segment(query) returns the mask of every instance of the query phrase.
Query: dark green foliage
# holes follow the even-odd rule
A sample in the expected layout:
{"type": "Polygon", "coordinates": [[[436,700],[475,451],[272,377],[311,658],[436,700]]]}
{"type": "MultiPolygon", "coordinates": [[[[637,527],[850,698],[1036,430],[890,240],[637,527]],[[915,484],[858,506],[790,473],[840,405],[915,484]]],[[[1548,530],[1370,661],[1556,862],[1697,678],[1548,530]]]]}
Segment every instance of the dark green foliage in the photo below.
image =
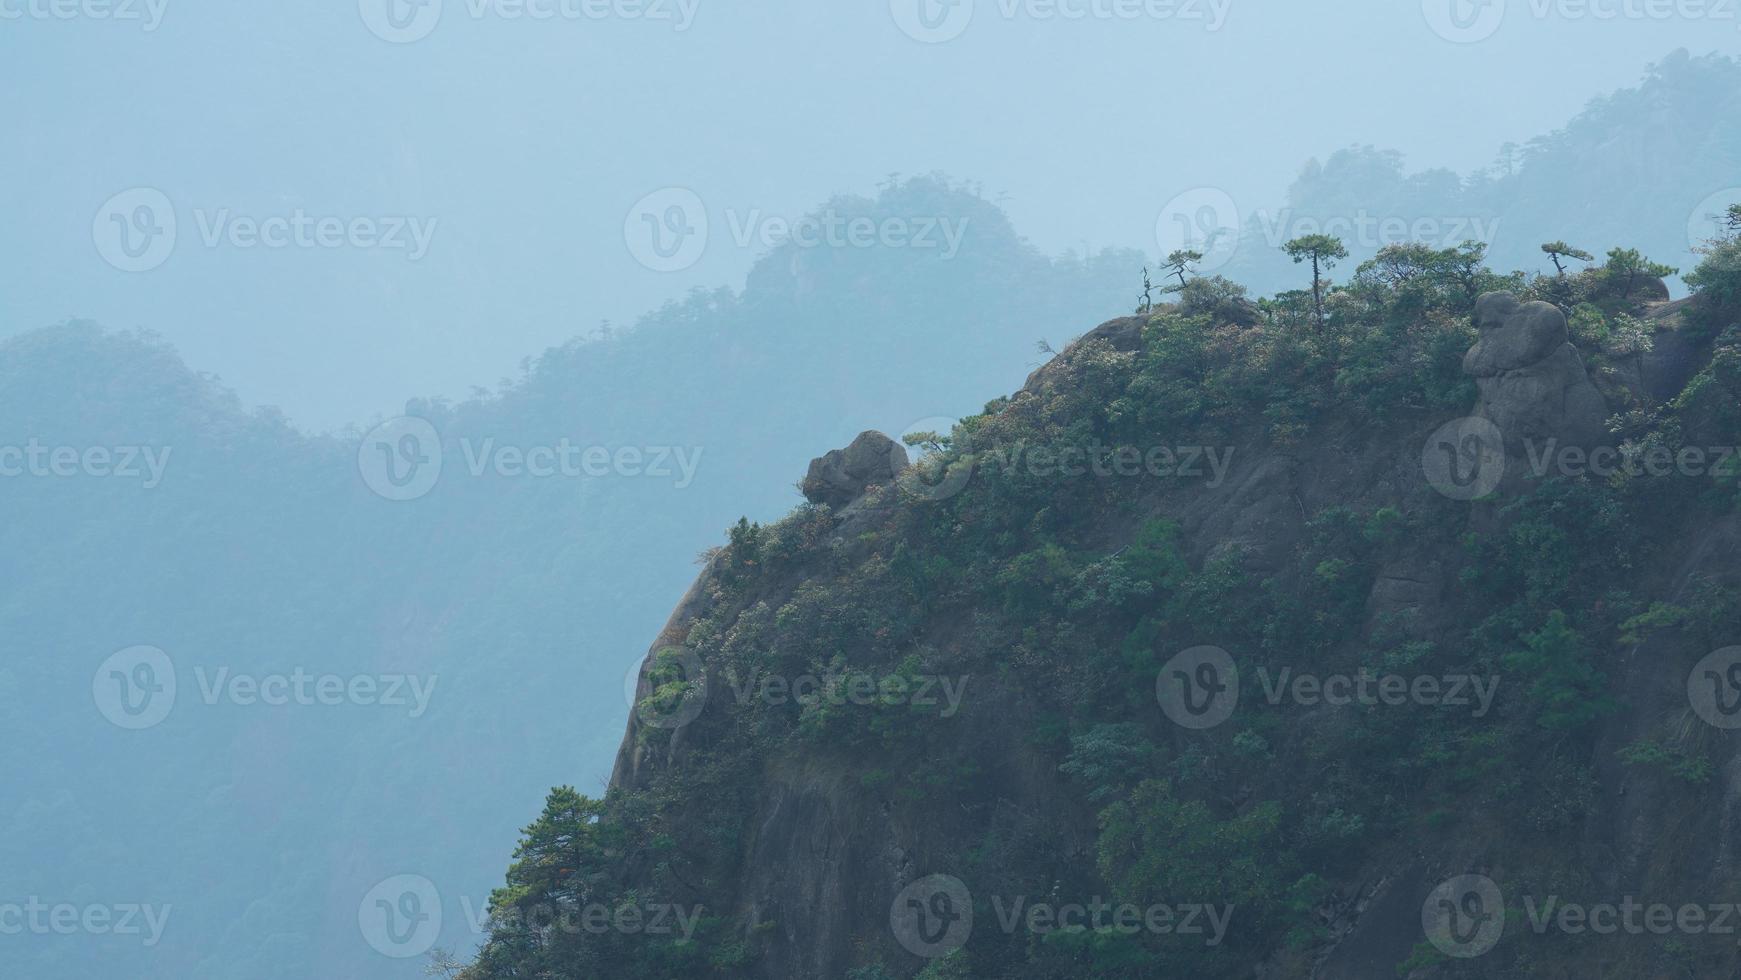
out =
{"type": "MultiPolygon", "coordinates": [[[[1331,431],[1412,432],[1473,401],[1460,367],[1478,291],[1526,283],[1485,269],[1479,244],[1449,249],[1391,248],[1322,300],[1324,330],[1301,331],[1319,312],[1309,294],[1262,305],[1258,323],[1229,322],[1235,291],[1185,283],[1221,299],[1165,310],[1149,319],[1137,351],[1084,343],[1053,363],[1033,389],[924,439],[939,470],[972,471],[961,491],[936,501],[893,503],[884,522],[842,541],[823,512],[808,507],[767,528],[741,522],[722,551],[715,610],[689,630],[686,646],[721,675],[857,671],[877,680],[956,672],[997,688],[998,712],[1028,719],[1004,749],[970,748],[985,719],[948,718],[901,703],[709,703],[684,762],[604,801],[600,817],[636,857],[613,868],[643,891],[728,901],[755,805],[753,772],[790,761],[850,773],[852,790],[906,818],[972,812],[988,822],[948,863],[996,894],[1106,896],[1133,903],[1221,902],[1236,907],[1235,929],[1216,949],[1181,937],[1087,929],[1034,934],[977,928],[967,947],[924,968],[923,977],[1103,978],[1248,975],[1258,959],[1308,950],[1323,938],[1327,908],[1374,851],[1417,836],[1460,833],[1474,812],[1511,814],[1506,832],[1544,848],[1574,837],[1596,794],[1591,728],[1618,705],[1613,652],[1655,631],[1710,632],[1736,609],[1731,588],[1711,583],[1673,601],[1635,595],[1637,571],[1656,558],[1654,530],[1674,508],[1712,507],[1696,488],[1566,479],[1546,481],[1471,520],[1471,507],[1383,500],[1316,511],[1282,568],[1255,573],[1238,553],[1204,554],[1155,503],[1195,492],[1178,477],[1072,479],[1023,464],[1077,446],[1228,444],[1250,453],[1322,445],[1331,431]],[[1490,712],[1428,704],[1315,706],[1266,699],[1266,681],[1288,671],[1332,675],[1472,676],[1496,680],[1490,712]],[[1154,681],[1163,662],[1200,644],[1226,649],[1241,672],[1238,723],[1187,732],[1157,716],[1154,681]],[[1444,564],[1456,587],[1452,631],[1424,637],[1368,608],[1383,568],[1423,556],[1444,564]],[[1076,812],[1037,813],[1011,806],[1008,752],[1055,779],[1076,812]],[[1055,850],[1061,820],[1094,837],[1090,867],[1055,850]]],[[[1724,347],[1679,403],[1615,420],[1628,439],[1676,444],[1688,414],[1731,421],[1721,403],[1741,377],[1741,354],[1724,347]]],[[[1607,270],[1563,277],[1593,345],[1614,348],[1632,316],[1607,270]]],[[[753,975],[765,924],[737,922],[698,937],[693,955],[722,977],[753,975]]],[[[1693,785],[1705,777],[1698,747],[1638,742],[1621,757],[1693,785]]],[[[605,956],[622,976],[653,976],[641,961],[601,944],[575,956],[605,956]]],[[[894,974],[872,941],[852,974],[865,980],[894,974]]],[[[512,934],[492,939],[487,953],[518,964],[512,934]]],[[[528,975],[479,969],[478,980],[528,975]]],[[[666,963],[690,951],[656,949],[666,963]]]]}

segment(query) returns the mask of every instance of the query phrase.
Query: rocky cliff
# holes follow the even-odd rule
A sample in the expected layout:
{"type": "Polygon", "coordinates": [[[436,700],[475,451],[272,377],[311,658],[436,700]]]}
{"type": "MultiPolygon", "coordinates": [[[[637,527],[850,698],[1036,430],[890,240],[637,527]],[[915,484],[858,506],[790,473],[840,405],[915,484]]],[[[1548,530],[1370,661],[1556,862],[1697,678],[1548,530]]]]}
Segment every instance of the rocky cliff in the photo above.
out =
{"type": "Polygon", "coordinates": [[[1741,758],[1728,713],[1741,703],[1741,525],[1736,518],[1741,348],[1708,304],[1594,299],[1571,317],[1523,281],[1493,277],[1497,289],[1464,306],[1454,291],[1348,290],[1327,324],[1270,309],[1256,326],[1173,306],[1098,327],[917,461],[876,432],[815,461],[801,486],[809,502],[777,526],[738,525],[650,649],[609,794],[566,863],[591,869],[557,883],[530,873],[544,858],[525,848],[498,910],[550,899],[704,909],[696,933],[674,940],[498,930],[474,975],[509,962],[652,976],[852,977],[1729,975],[1741,966],[1732,937],[1685,925],[1591,932],[1607,907],[1716,908],[1733,901],[1741,758]],[[1626,330],[1592,331],[1589,311],[1626,330]]]}

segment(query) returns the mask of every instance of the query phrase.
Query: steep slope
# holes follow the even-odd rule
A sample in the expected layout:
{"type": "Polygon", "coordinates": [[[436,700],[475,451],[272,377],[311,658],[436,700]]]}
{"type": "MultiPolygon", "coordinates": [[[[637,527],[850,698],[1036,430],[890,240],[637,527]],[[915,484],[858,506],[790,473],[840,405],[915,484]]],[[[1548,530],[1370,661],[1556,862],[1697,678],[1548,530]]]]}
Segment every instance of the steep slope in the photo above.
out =
{"type": "Polygon", "coordinates": [[[1540,933],[1522,923],[1545,902],[1728,902],[1741,752],[1721,713],[1741,695],[1727,668],[1741,657],[1741,471],[1730,448],[1741,442],[1741,306],[1733,302],[1741,243],[1710,257],[1695,301],[1655,301],[1618,267],[1566,278],[1462,274],[1440,260],[1373,262],[1331,297],[1325,321],[1298,300],[1267,304],[1252,327],[1192,304],[1105,323],[913,463],[874,433],[811,465],[808,504],[773,526],[739,522],[650,649],[609,794],[602,801],[554,790],[493,900],[494,933],[464,977],[737,977],[1556,976],[1727,975],[1741,965],[1730,937],[1686,930],[1595,937],[1549,914],[1540,933]]]}

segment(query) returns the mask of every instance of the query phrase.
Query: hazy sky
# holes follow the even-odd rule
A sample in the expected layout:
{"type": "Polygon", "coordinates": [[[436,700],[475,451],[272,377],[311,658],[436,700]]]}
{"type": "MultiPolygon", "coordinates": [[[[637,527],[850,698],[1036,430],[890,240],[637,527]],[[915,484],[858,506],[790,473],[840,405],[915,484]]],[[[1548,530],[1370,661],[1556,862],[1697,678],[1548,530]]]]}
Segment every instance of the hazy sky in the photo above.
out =
{"type": "Polygon", "coordinates": [[[1002,195],[1018,229],[1048,252],[1115,245],[1155,249],[1155,220],[1170,198],[1196,187],[1225,188],[1244,208],[1273,205],[1303,161],[1360,141],[1403,150],[1411,166],[1481,167],[1505,140],[1525,140],[1563,123],[1592,96],[1626,85],[1673,48],[1741,52],[1739,15],[1714,0],[1335,0],[866,0],[860,3],[778,0],[328,0],[272,5],[179,0],[0,0],[0,128],[8,143],[0,167],[0,334],[77,317],[164,333],[196,368],[218,373],[250,403],[274,404],[316,430],[396,411],[410,395],[465,393],[514,372],[520,359],[609,319],[622,323],[695,286],[739,285],[773,218],[796,218],[835,192],[871,193],[886,173],[942,170],[1002,195]],[[636,241],[640,212],[681,217],[672,204],[698,200],[710,227],[704,252],[663,258],[636,241]]]}

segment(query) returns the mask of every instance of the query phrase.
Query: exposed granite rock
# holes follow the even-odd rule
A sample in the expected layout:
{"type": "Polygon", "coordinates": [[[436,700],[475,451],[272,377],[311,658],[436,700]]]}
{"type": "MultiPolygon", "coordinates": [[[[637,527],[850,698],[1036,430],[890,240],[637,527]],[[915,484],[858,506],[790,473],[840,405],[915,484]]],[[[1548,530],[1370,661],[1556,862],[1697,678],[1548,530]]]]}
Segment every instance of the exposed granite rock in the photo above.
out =
{"type": "Polygon", "coordinates": [[[1048,382],[1056,380],[1058,371],[1070,363],[1071,358],[1084,345],[1100,341],[1119,353],[1140,350],[1142,343],[1142,331],[1147,322],[1147,317],[1131,316],[1108,321],[1076,339],[1054,358],[1030,374],[1021,390],[1025,393],[1039,393],[1048,382]]]}
{"type": "Polygon", "coordinates": [[[1569,327],[1565,315],[1552,304],[1538,301],[1522,304],[1510,292],[1482,294],[1476,305],[1476,321],[1481,333],[1480,339],[1464,358],[1464,372],[1476,378],[1488,378],[1531,366],[1545,359],[1569,341],[1569,327]]]}
{"type": "Polygon", "coordinates": [[[869,486],[890,484],[909,465],[905,448],[880,432],[868,431],[860,434],[846,449],[834,450],[812,461],[801,485],[801,491],[809,502],[842,508],[861,498],[869,486]]]}
{"type": "Polygon", "coordinates": [[[1577,350],[1570,342],[1566,317],[1556,306],[1543,302],[1520,303],[1513,294],[1489,292],[1478,299],[1476,317],[1482,337],[1465,357],[1464,371],[1476,379],[1481,396],[1474,415],[1491,421],[1503,434],[1508,456],[1526,456],[1529,447],[1553,440],[1562,445],[1590,447],[1604,437],[1608,405],[1592,382],[1577,350]]]}

